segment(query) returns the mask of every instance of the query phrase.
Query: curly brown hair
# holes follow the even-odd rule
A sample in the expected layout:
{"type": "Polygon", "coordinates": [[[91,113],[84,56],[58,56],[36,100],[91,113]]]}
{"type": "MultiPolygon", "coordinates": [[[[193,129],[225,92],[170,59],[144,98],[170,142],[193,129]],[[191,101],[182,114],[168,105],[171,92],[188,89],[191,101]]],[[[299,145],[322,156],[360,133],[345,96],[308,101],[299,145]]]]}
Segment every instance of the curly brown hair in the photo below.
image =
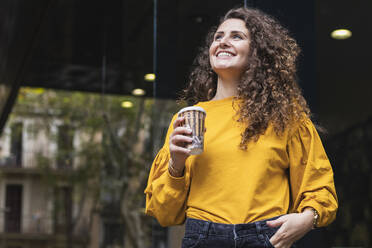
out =
{"type": "MultiPolygon", "coordinates": [[[[249,32],[251,41],[249,63],[248,69],[244,72],[238,85],[237,92],[234,102],[238,103],[237,120],[247,126],[241,136],[240,148],[245,149],[251,140],[257,141],[260,135],[264,133],[270,122],[278,135],[283,133],[286,128],[290,128],[304,117],[310,117],[310,110],[297,83],[296,66],[296,59],[301,51],[295,40],[289,36],[288,30],[283,27],[273,18],[259,10],[241,7],[228,11],[225,16],[221,18],[219,25],[228,19],[236,18],[244,21],[249,32]]],[[[183,91],[180,99],[186,101],[190,104],[195,104],[201,101],[210,101],[216,93],[217,85],[217,75],[212,69],[209,58],[209,49],[218,26],[214,26],[208,33],[205,44],[201,49],[194,62],[194,67],[190,74],[188,87],[183,91]]]]}

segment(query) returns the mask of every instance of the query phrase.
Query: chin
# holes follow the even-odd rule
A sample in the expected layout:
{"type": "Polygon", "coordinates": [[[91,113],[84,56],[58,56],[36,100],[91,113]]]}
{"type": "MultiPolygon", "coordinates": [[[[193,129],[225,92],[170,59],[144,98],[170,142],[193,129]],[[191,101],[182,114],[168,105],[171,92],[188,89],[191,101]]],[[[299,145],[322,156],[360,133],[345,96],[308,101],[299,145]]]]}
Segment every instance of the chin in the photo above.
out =
{"type": "Polygon", "coordinates": [[[230,71],[228,70],[234,71],[239,68],[236,68],[238,67],[227,65],[220,65],[212,67],[213,70],[217,72],[218,71],[230,71]]]}

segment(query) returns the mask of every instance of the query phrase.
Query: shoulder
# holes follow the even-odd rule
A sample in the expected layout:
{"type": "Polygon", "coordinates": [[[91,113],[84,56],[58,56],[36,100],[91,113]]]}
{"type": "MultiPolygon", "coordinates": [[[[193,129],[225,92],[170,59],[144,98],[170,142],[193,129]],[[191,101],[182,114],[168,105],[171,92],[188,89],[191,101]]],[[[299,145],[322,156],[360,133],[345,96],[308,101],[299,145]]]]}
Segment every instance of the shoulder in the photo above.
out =
{"type": "Polygon", "coordinates": [[[309,116],[305,115],[303,115],[300,119],[294,120],[288,124],[288,129],[287,127],[289,137],[295,136],[294,135],[302,132],[306,132],[309,130],[315,129],[315,127],[312,121],[309,116]]]}

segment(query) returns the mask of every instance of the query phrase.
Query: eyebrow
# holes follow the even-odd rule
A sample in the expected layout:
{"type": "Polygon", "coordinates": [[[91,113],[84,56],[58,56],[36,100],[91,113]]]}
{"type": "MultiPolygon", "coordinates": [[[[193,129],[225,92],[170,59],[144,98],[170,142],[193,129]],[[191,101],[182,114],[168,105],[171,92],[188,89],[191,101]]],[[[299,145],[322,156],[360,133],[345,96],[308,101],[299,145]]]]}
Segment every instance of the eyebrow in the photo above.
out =
{"type": "MultiPolygon", "coordinates": [[[[239,31],[234,30],[230,32],[233,34],[238,34],[236,33],[243,34],[247,39],[248,37],[244,32],[240,31],[239,31]]],[[[216,35],[217,34],[223,34],[226,32],[222,31],[218,31],[214,34],[216,35]]]]}

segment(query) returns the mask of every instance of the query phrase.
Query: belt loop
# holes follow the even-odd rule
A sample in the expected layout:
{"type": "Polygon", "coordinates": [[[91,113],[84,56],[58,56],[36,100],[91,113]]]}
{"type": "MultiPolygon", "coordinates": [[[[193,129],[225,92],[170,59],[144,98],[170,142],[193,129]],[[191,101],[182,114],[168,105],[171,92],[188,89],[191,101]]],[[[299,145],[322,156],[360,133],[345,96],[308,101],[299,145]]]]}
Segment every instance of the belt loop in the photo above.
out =
{"type": "Polygon", "coordinates": [[[254,222],[256,227],[256,231],[258,235],[259,234],[261,233],[261,226],[259,222],[259,221],[255,222],[254,222]]]}
{"type": "Polygon", "coordinates": [[[202,234],[206,237],[208,237],[208,234],[211,223],[210,221],[205,221],[203,226],[202,229],[202,234]]]}
{"type": "Polygon", "coordinates": [[[259,240],[263,241],[264,240],[264,236],[262,230],[262,225],[261,227],[262,222],[258,221],[256,223],[255,221],[257,235],[259,240]]]}

